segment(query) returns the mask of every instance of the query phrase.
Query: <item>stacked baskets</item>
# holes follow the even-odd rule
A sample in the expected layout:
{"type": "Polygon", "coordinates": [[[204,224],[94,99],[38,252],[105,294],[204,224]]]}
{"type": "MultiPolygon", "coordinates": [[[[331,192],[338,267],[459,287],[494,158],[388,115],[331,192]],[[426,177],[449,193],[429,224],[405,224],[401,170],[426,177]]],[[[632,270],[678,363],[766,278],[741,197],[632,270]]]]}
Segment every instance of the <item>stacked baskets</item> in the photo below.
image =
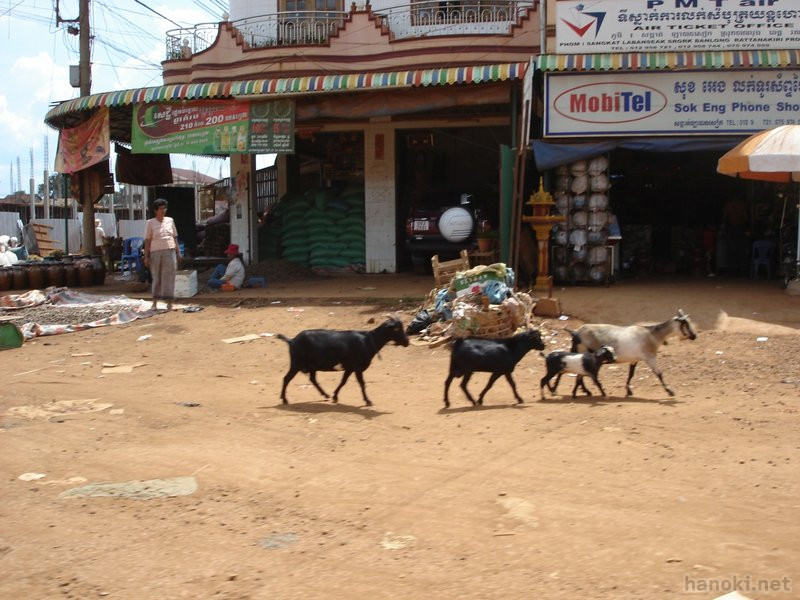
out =
{"type": "Polygon", "coordinates": [[[567,217],[566,221],[553,228],[552,272],[557,281],[575,283],[606,283],[610,276],[610,254],[607,245],[610,206],[608,194],[610,186],[608,174],[608,159],[603,155],[589,160],[583,160],[559,167],[556,172],[554,197],[558,213],[567,217]]]}

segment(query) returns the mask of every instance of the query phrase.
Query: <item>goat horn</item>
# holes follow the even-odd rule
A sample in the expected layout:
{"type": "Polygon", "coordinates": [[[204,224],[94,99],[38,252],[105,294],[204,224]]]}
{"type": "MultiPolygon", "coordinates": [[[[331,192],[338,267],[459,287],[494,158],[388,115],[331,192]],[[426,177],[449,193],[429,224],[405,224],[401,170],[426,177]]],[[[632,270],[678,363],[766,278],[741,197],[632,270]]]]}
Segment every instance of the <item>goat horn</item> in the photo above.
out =
{"type": "Polygon", "coordinates": [[[677,312],[678,316],[683,317],[685,317],[686,316],[683,311],[683,310],[679,308],[677,312]]]}

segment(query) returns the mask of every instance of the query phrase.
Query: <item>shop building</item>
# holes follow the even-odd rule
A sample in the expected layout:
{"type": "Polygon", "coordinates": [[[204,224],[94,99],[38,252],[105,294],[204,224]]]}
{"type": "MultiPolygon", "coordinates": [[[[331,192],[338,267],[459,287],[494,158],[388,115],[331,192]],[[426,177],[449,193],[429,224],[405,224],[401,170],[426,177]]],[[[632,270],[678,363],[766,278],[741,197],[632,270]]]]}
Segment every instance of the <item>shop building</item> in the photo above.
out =
{"type": "Polygon", "coordinates": [[[775,273],[779,272],[781,250],[794,248],[796,208],[787,188],[771,183],[737,180],[716,173],[717,159],[750,134],[779,125],[800,124],[800,10],[790,0],[776,0],[767,7],[752,6],[753,2],[731,2],[728,9],[709,2],[686,3],[608,0],[586,3],[566,1],[548,3],[548,50],[537,57],[537,88],[541,95],[541,135],[531,143],[535,168],[544,174],[566,223],[554,229],[550,272],[563,282],[603,282],[615,277],[661,273],[751,275],[751,247],[760,240],[775,243],[775,273]],[[594,250],[596,261],[591,259],[594,245],[609,246],[610,215],[616,216],[622,240],[606,251],[594,250]],[[595,268],[607,254],[614,263],[595,268]],[[597,206],[609,214],[597,216],[597,206]]]}
{"type": "MultiPolygon", "coordinates": [[[[405,244],[407,218],[415,198],[436,187],[482,198],[497,222],[500,214],[501,149],[514,147],[519,141],[522,81],[540,47],[539,11],[533,0],[493,0],[481,3],[412,1],[397,5],[392,2],[345,6],[341,0],[316,4],[308,11],[305,2],[231,1],[228,21],[168,32],[167,58],[163,63],[164,86],[92,95],[61,104],[47,114],[47,123],[58,128],[73,127],[102,106],[109,109],[112,140],[137,147],[131,124],[153,125],[152,119],[197,102],[212,104],[236,103],[255,123],[259,106],[271,106],[275,113],[285,108],[284,147],[270,147],[277,155],[277,197],[319,190],[360,190],[363,195],[364,267],[367,272],[392,272],[412,266],[405,244]]],[[[231,241],[240,245],[247,262],[258,260],[259,212],[255,196],[253,132],[236,127],[217,126],[211,152],[231,155],[231,241]]]]}

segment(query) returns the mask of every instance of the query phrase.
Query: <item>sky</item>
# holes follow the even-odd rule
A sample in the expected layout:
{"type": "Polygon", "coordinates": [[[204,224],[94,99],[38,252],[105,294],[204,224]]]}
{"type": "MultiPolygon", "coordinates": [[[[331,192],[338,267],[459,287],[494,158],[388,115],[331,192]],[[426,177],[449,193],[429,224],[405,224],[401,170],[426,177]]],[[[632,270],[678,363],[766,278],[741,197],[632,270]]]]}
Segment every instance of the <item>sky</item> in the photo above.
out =
{"type": "MultiPolygon", "coordinates": [[[[79,62],[79,37],[67,32],[68,22],[56,26],[55,0],[0,0],[0,198],[19,190],[17,162],[19,157],[22,191],[28,192],[31,173],[31,148],[33,152],[33,174],[36,189],[43,181],[45,137],[48,141],[48,170],[52,173],[59,132],[44,124],[44,117],[52,104],[79,97],[79,90],[69,85],[69,66],[79,62]]],[[[166,31],[202,23],[218,22],[228,2],[221,0],[171,0],[168,4],[160,0],[90,0],[90,28],[94,39],[92,49],[92,93],[162,85],[160,62],[165,59],[166,31]]],[[[176,155],[172,155],[172,166],[196,170],[216,178],[229,176],[228,160],[176,155]]],[[[78,18],[78,0],[58,0],[62,19],[78,18]]]]}

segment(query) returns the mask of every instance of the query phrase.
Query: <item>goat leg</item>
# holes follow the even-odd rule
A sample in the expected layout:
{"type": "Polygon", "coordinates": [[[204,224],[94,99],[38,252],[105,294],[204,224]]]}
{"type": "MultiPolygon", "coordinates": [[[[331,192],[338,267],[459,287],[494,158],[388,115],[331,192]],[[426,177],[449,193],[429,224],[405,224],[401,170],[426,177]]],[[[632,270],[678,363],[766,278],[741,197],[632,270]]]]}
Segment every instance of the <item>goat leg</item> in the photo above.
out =
{"type": "Polygon", "coordinates": [[[477,402],[478,406],[483,404],[483,399],[488,390],[492,387],[495,382],[501,375],[501,373],[492,373],[486,385],[480,394],[477,402]]]}
{"type": "Polygon", "coordinates": [[[329,395],[324,391],[318,383],[316,379],[316,371],[310,371],[309,376],[311,381],[316,388],[323,396],[326,400],[329,399],[329,395]]]}
{"type": "Polygon", "coordinates": [[[513,391],[514,395],[517,400],[517,404],[521,404],[525,402],[523,400],[519,395],[514,381],[512,377],[511,373],[506,373],[505,376],[511,387],[513,391]]]}
{"type": "Polygon", "coordinates": [[[548,385],[549,389],[551,393],[555,394],[561,378],[562,374],[560,371],[556,376],[556,380],[555,381],[552,385],[548,385]]]}
{"type": "Polygon", "coordinates": [[[593,382],[596,384],[599,389],[603,397],[606,397],[607,395],[605,392],[596,375],[592,375],[593,382]]]}
{"type": "Polygon", "coordinates": [[[631,380],[632,380],[637,363],[636,362],[632,362],[629,367],[629,371],[628,378],[626,384],[626,396],[633,396],[633,391],[630,384],[631,380]]]}
{"type": "Polygon", "coordinates": [[[550,391],[549,379],[550,377],[548,372],[548,375],[546,375],[541,379],[540,383],[541,399],[543,400],[545,399],[545,395],[544,390],[546,386],[550,391]]]}
{"type": "Polygon", "coordinates": [[[445,408],[449,408],[450,404],[448,394],[449,388],[451,383],[454,376],[451,372],[447,378],[445,382],[444,395],[444,404],[445,408]]]}
{"type": "Polygon", "coordinates": [[[468,373],[463,376],[462,381],[460,385],[465,394],[472,404],[474,406],[478,405],[477,404],[474,398],[469,392],[467,388],[467,383],[471,377],[472,373],[468,373]]]}
{"type": "Polygon", "coordinates": [[[372,402],[368,398],[366,393],[364,380],[363,377],[363,373],[360,371],[356,371],[355,375],[360,385],[362,393],[366,406],[372,406],[372,402]]]}
{"type": "Polygon", "coordinates": [[[333,402],[338,404],[338,394],[341,389],[347,381],[352,371],[345,370],[343,374],[342,380],[338,386],[335,390],[333,396],[333,402]]]}
{"type": "Polygon", "coordinates": [[[283,404],[289,404],[286,396],[286,389],[288,384],[298,371],[291,368],[284,377],[283,384],[280,397],[283,404]]]}
{"type": "Polygon", "coordinates": [[[581,387],[588,396],[592,396],[592,394],[585,384],[583,380],[583,375],[576,375],[576,382],[572,392],[572,398],[576,398],[578,388],[581,387]]]}
{"type": "Polygon", "coordinates": [[[670,389],[664,381],[661,370],[659,369],[655,357],[646,359],[647,364],[651,369],[657,376],[662,385],[669,395],[670,397],[674,397],[675,393],[670,389]]]}

